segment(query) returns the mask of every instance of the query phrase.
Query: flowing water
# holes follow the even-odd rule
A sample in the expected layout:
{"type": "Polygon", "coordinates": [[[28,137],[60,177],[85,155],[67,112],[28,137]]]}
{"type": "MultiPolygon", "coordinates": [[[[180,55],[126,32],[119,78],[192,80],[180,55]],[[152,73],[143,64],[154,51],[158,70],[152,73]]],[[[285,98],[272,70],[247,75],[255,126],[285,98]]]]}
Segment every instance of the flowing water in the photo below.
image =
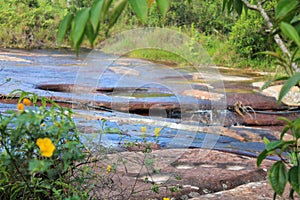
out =
{"type": "MultiPolygon", "coordinates": [[[[144,141],[157,142],[163,148],[204,148],[231,149],[249,152],[256,152],[265,148],[260,138],[267,137],[274,140],[271,130],[236,126],[234,122],[225,126],[224,121],[228,120],[230,114],[227,108],[226,93],[256,93],[258,88],[252,88],[251,83],[264,78],[254,73],[241,73],[241,71],[222,68],[212,66],[198,67],[191,71],[192,67],[180,68],[172,67],[143,60],[115,56],[94,51],[93,53],[83,52],[77,58],[74,53],[66,50],[24,50],[2,49],[0,53],[0,85],[10,78],[9,82],[0,86],[0,94],[7,95],[16,88],[51,98],[60,102],[71,104],[75,110],[74,120],[82,132],[82,140],[87,143],[91,142],[119,148],[127,141],[144,141]],[[155,128],[162,128],[158,139],[154,134],[155,128]],[[141,131],[142,127],[146,127],[147,131],[143,134],[141,131]],[[102,121],[98,119],[106,119],[102,121]]],[[[0,103],[0,112],[4,113],[9,109],[15,110],[15,104],[0,103]]]]}

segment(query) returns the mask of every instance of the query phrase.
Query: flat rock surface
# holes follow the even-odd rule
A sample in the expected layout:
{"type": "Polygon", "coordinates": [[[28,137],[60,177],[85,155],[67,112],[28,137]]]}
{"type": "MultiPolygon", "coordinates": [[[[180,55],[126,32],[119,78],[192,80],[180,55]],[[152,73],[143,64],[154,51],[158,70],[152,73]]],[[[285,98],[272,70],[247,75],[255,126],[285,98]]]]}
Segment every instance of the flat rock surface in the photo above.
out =
{"type": "MultiPolygon", "coordinates": [[[[96,164],[99,166],[113,165],[117,163],[115,170],[115,174],[110,177],[117,184],[123,187],[123,196],[119,198],[124,198],[131,192],[133,187],[138,188],[137,193],[130,199],[161,199],[164,197],[179,199],[192,193],[198,193],[199,197],[189,198],[194,200],[207,199],[272,199],[273,194],[266,180],[267,168],[268,170],[274,161],[266,160],[263,162],[261,168],[256,168],[256,159],[240,155],[232,154],[213,150],[197,149],[165,149],[163,150],[155,150],[147,155],[141,152],[123,152],[116,154],[110,154],[106,160],[96,164]],[[153,165],[147,167],[140,167],[145,160],[154,160],[153,165]],[[152,182],[157,183],[159,188],[158,193],[151,191],[152,182]],[[170,188],[179,188],[176,192],[171,192],[170,188]]],[[[112,195],[116,195],[116,193],[105,192],[108,198],[112,195]]],[[[93,195],[104,195],[103,191],[99,191],[93,195]]]]}

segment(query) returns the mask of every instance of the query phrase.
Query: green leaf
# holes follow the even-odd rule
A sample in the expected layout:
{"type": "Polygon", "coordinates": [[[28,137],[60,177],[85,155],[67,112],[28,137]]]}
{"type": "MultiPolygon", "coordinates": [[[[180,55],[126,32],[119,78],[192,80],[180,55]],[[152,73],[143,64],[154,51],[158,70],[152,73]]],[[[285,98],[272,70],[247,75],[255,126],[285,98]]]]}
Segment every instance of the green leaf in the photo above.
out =
{"type": "Polygon", "coordinates": [[[281,140],[277,140],[279,141],[273,141],[267,144],[266,146],[266,150],[268,151],[272,151],[276,149],[281,147],[285,142],[281,140]]]}
{"type": "Polygon", "coordinates": [[[90,21],[93,28],[94,32],[98,32],[100,19],[101,17],[102,9],[104,0],[95,0],[92,5],[90,11],[90,21]]]}
{"type": "Polygon", "coordinates": [[[267,157],[268,153],[268,152],[266,149],[264,150],[258,155],[256,163],[257,167],[261,167],[260,166],[263,160],[267,157]]]}
{"type": "Polygon", "coordinates": [[[89,18],[89,9],[87,8],[83,8],[82,10],[78,11],[78,12],[74,18],[72,25],[71,32],[71,36],[73,47],[74,48],[77,53],[78,51],[79,47],[83,39],[83,37],[85,32],[86,24],[89,18]]]}
{"type": "Polygon", "coordinates": [[[127,0],[120,0],[117,4],[113,9],[111,12],[113,14],[110,16],[108,29],[109,29],[115,24],[117,20],[120,16],[122,12],[125,8],[125,7],[127,4],[127,0]]]}
{"type": "Polygon", "coordinates": [[[93,48],[94,40],[96,39],[97,33],[97,32],[95,33],[91,23],[89,20],[86,24],[85,33],[85,34],[87,37],[89,41],[92,48],[93,48]]]}
{"type": "Polygon", "coordinates": [[[270,143],[269,139],[265,137],[264,136],[263,141],[266,145],[270,143]]]}
{"type": "Polygon", "coordinates": [[[278,120],[283,121],[288,125],[291,126],[292,125],[292,121],[289,119],[285,117],[278,117],[278,120]]]}
{"type": "Polygon", "coordinates": [[[107,13],[112,2],[112,0],[104,0],[103,7],[102,5],[102,10],[100,19],[102,23],[104,23],[106,18],[107,13]]]}
{"type": "Polygon", "coordinates": [[[239,14],[237,15],[241,15],[242,14],[243,6],[244,5],[242,1],[238,0],[235,0],[234,3],[234,7],[235,11],[239,14]]]}
{"type": "Polygon", "coordinates": [[[58,32],[58,43],[61,44],[63,40],[63,39],[65,36],[68,29],[70,28],[72,19],[73,19],[73,14],[70,13],[64,17],[60,24],[58,32]]]}
{"type": "Polygon", "coordinates": [[[291,25],[285,22],[281,22],[280,27],[280,28],[285,35],[290,39],[297,44],[300,49],[300,37],[296,29],[291,25]]]}
{"type": "Polygon", "coordinates": [[[223,0],[222,7],[222,12],[224,12],[227,4],[227,0],[223,0]]]}
{"type": "Polygon", "coordinates": [[[277,18],[281,18],[285,16],[294,9],[295,9],[298,4],[298,0],[280,0],[277,5],[275,10],[276,16],[277,18]]]}
{"type": "Polygon", "coordinates": [[[283,57],[279,54],[275,52],[269,51],[263,51],[265,52],[260,52],[256,54],[262,54],[269,55],[281,61],[285,61],[283,57]]]}
{"type": "Polygon", "coordinates": [[[267,82],[262,86],[260,90],[263,90],[267,88],[274,82],[284,80],[286,80],[290,77],[286,76],[281,76],[283,77],[279,77],[267,82]]]}
{"type": "Polygon", "coordinates": [[[285,127],[282,131],[280,135],[280,140],[282,140],[285,134],[290,128],[291,127],[285,127]]]}
{"type": "Polygon", "coordinates": [[[300,118],[297,119],[293,121],[292,130],[292,134],[295,138],[297,141],[300,137],[300,118]]]}
{"type": "Polygon", "coordinates": [[[289,174],[289,181],[293,190],[296,191],[299,195],[300,193],[300,166],[296,166],[292,167],[289,171],[288,176],[289,174]]]}
{"type": "Polygon", "coordinates": [[[144,23],[146,22],[148,11],[148,4],[147,0],[129,0],[129,2],[133,10],[139,19],[144,23]]]}
{"type": "Polygon", "coordinates": [[[165,15],[169,9],[171,4],[171,0],[156,0],[158,7],[162,15],[165,16],[165,15]]]}
{"type": "Polygon", "coordinates": [[[283,86],[280,91],[278,99],[278,102],[281,102],[283,98],[290,90],[293,86],[297,85],[300,80],[300,72],[299,72],[295,74],[288,79],[283,86]]]}
{"type": "Polygon", "coordinates": [[[279,161],[272,165],[272,166],[269,171],[268,176],[269,181],[272,187],[276,194],[282,195],[284,191],[286,184],[288,180],[288,175],[285,164],[284,165],[283,161],[279,161]]]}

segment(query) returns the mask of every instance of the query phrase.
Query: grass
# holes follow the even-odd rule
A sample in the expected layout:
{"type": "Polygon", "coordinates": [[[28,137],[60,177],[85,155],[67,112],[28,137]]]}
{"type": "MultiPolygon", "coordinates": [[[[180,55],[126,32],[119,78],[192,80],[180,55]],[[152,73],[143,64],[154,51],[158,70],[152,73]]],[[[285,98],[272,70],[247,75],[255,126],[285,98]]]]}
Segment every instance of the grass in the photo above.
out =
{"type": "MultiPolygon", "coordinates": [[[[258,71],[264,71],[269,72],[275,70],[275,66],[270,59],[262,58],[264,57],[254,59],[246,58],[239,55],[233,48],[229,43],[227,37],[223,35],[207,35],[197,32],[194,33],[194,35],[190,35],[190,32],[185,34],[190,37],[194,44],[199,45],[206,51],[211,58],[214,64],[220,66],[236,68],[244,68],[253,70],[258,71]]],[[[139,58],[161,63],[173,66],[187,66],[192,65],[188,61],[181,56],[174,53],[159,49],[137,49],[129,52],[126,56],[133,58],[139,58]]],[[[125,41],[120,43],[119,49],[129,45],[125,41]]],[[[196,56],[198,55],[193,53],[191,48],[191,50],[191,55],[196,56]]]]}
{"type": "Polygon", "coordinates": [[[188,65],[189,63],[187,60],[176,54],[162,50],[156,49],[139,49],[128,53],[127,56],[133,58],[140,58],[150,60],[156,62],[160,62],[178,65],[188,65]]]}

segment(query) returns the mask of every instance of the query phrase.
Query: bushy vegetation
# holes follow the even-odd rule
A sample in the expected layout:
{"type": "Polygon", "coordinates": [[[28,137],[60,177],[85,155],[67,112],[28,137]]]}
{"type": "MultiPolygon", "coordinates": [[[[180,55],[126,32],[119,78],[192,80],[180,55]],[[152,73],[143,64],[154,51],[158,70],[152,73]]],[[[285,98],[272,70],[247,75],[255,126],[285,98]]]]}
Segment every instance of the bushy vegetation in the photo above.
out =
{"type": "MultiPolygon", "coordinates": [[[[267,34],[261,28],[263,25],[261,18],[254,14],[245,15],[237,21],[237,16],[234,14],[227,14],[222,11],[222,0],[212,1],[197,1],[195,0],[190,3],[186,0],[173,0],[168,11],[164,17],[157,8],[157,4],[155,0],[149,10],[147,19],[142,23],[135,14],[133,10],[130,6],[126,7],[116,24],[110,28],[110,34],[142,26],[157,27],[166,27],[178,30],[187,34],[205,47],[218,65],[239,66],[254,66],[259,65],[265,67],[262,63],[266,60],[262,56],[253,63],[251,60],[257,52],[268,47],[269,41],[267,34]],[[228,49],[227,53],[223,52],[223,48],[228,49]],[[254,24],[256,28],[252,28],[254,24]]],[[[92,6],[94,1],[90,0],[72,0],[68,1],[48,0],[26,0],[22,1],[12,0],[4,0],[0,2],[0,29],[1,27],[0,39],[2,47],[33,48],[54,48],[58,47],[57,40],[57,33],[61,19],[68,13],[75,13],[83,7],[87,7],[92,6]]],[[[98,37],[92,38],[94,44],[96,45],[108,36],[107,27],[108,18],[106,18],[104,23],[98,31],[98,37]]],[[[111,5],[117,4],[113,0],[111,5]]],[[[165,57],[166,61],[167,60],[172,58],[165,57]]],[[[87,41],[82,44],[87,45],[87,41]]]]}
{"type": "Polygon", "coordinates": [[[62,9],[63,5],[55,4],[50,1],[37,0],[27,1],[4,0],[0,2],[0,26],[1,32],[0,36],[1,46],[4,47],[32,47],[47,46],[54,47],[56,44],[56,39],[57,29],[60,21],[67,11],[66,9],[62,9]]]}
{"type": "Polygon", "coordinates": [[[257,13],[253,11],[248,11],[248,13],[243,13],[242,15],[232,28],[229,39],[229,42],[239,54],[246,58],[252,59],[258,56],[257,53],[271,49],[273,43],[267,32],[266,33],[265,23],[262,17],[257,13]]]}
{"type": "MultiPolygon", "coordinates": [[[[18,199],[45,199],[72,200],[95,199],[129,199],[133,196],[145,191],[158,193],[160,188],[167,187],[163,184],[159,185],[148,180],[154,172],[158,173],[159,170],[154,167],[154,163],[155,159],[149,154],[152,150],[152,146],[159,142],[160,132],[163,128],[157,127],[152,132],[147,130],[145,126],[141,127],[141,141],[137,141],[133,142],[120,139],[120,144],[125,148],[143,152],[143,157],[138,153],[129,158],[107,147],[102,146],[101,140],[97,142],[89,140],[88,144],[83,144],[83,139],[72,118],[73,113],[71,109],[61,107],[51,100],[46,98],[40,97],[33,93],[26,92],[21,90],[15,90],[10,94],[10,98],[17,98],[19,99],[15,110],[10,110],[4,113],[0,113],[0,199],[4,200],[9,199],[13,200],[18,199]],[[120,173],[128,163],[132,162],[134,158],[135,167],[140,168],[138,173],[132,183],[124,184],[124,173],[132,173],[128,171],[120,173]],[[145,184],[149,184],[149,189],[145,188],[141,190],[137,187],[137,181],[139,181],[145,176],[144,171],[148,172],[145,178],[145,184]]],[[[108,131],[103,125],[99,130],[99,135],[108,134],[114,130],[107,127],[108,131]]],[[[106,120],[99,117],[99,123],[105,124],[106,120]]],[[[180,190],[175,190],[171,186],[170,191],[175,192],[180,190]]]]}
{"type": "Polygon", "coordinates": [[[78,166],[87,161],[87,155],[84,148],[79,139],[79,133],[71,117],[73,111],[58,106],[52,101],[42,98],[42,106],[37,106],[37,95],[21,91],[15,91],[11,93],[20,97],[17,107],[17,111],[10,111],[6,114],[0,114],[0,177],[0,199],[64,199],[68,197],[76,197],[80,199],[88,198],[88,188],[84,189],[83,185],[85,182],[84,172],[85,168],[80,169],[78,166]],[[47,101],[53,105],[50,108],[46,107],[47,101]],[[81,184],[77,179],[80,178],[81,184]],[[81,177],[77,177],[80,173],[81,177]]]}
{"type": "Polygon", "coordinates": [[[0,3],[0,27],[1,31],[0,36],[0,41],[1,47],[16,48],[54,48],[58,47],[57,40],[57,33],[60,22],[65,15],[69,12],[74,12],[82,7],[89,6],[93,0],[71,0],[67,1],[53,0],[2,0],[0,3]]]}

